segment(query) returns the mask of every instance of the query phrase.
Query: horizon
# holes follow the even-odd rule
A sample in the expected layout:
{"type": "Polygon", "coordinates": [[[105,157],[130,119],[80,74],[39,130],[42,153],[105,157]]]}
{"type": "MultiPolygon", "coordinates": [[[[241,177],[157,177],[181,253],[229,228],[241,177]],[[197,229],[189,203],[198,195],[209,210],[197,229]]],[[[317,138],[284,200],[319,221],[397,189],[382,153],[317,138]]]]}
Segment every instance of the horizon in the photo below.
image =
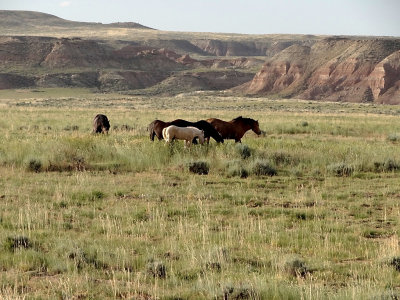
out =
{"type": "Polygon", "coordinates": [[[25,0],[15,0],[0,4],[0,10],[32,11],[50,14],[69,21],[102,23],[107,24],[121,22],[131,22],[162,31],[189,32],[219,33],[259,35],[268,34],[279,34],[359,36],[375,36],[400,37],[400,19],[396,16],[400,8],[400,1],[394,0],[385,0],[378,2],[370,0],[355,0],[350,3],[345,0],[340,0],[333,2],[314,0],[301,1],[285,0],[275,3],[271,1],[253,0],[245,2],[241,0],[222,0],[215,2],[208,0],[204,0],[200,3],[185,3],[180,0],[172,0],[167,3],[155,0],[149,0],[145,2],[116,0],[112,3],[104,0],[59,1],[45,0],[35,3],[25,0]]]}

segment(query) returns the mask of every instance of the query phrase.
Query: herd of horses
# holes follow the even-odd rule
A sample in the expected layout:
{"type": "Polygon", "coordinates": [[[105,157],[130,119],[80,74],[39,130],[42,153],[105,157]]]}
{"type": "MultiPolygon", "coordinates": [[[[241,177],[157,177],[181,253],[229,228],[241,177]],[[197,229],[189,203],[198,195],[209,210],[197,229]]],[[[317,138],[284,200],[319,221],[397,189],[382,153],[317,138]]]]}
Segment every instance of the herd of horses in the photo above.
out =
{"type": "MultiPolygon", "coordinates": [[[[153,142],[156,136],[160,140],[164,139],[168,143],[169,143],[175,140],[184,140],[185,146],[188,147],[193,143],[197,143],[197,138],[202,145],[205,142],[209,143],[210,138],[213,138],[216,142],[221,143],[226,139],[233,139],[237,142],[241,142],[241,139],[248,130],[251,130],[259,136],[261,132],[258,121],[250,118],[245,118],[241,116],[229,121],[224,121],[216,118],[212,118],[205,120],[200,120],[196,122],[192,122],[181,119],[178,119],[170,122],[166,122],[159,120],[155,120],[148,125],[148,130],[150,134],[150,140],[153,142]]],[[[110,126],[109,119],[104,115],[100,114],[95,116],[93,123],[93,133],[108,133],[110,126]]]]}

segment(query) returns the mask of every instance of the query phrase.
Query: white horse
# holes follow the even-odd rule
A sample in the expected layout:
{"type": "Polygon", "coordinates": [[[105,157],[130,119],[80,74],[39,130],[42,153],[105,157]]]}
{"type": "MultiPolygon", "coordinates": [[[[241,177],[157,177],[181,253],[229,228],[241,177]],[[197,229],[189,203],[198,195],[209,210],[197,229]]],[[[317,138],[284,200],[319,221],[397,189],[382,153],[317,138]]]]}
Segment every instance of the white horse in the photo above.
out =
{"type": "Polygon", "coordinates": [[[191,144],[194,138],[199,138],[199,143],[203,144],[205,140],[204,135],[204,131],[199,129],[195,127],[179,127],[174,125],[170,125],[162,130],[162,134],[167,143],[171,142],[175,139],[184,140],[185,142],[185,147],[190,147],[191,144]]]}

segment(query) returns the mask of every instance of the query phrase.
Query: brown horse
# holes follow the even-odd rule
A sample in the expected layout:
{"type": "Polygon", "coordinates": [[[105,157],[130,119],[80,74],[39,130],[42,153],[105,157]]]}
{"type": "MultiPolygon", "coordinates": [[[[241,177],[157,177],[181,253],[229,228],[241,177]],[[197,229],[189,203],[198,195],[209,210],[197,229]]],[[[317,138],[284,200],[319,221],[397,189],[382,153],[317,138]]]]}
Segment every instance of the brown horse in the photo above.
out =
{"type": "Polygon", "coordinates": [[[148,130],[150,134],[150,138],[153,142],[154,141],[154,137],[157,136],[158,140],[162,140],[163,138],[162,134],[162,130],[170,125],[172,125],[168,123],[160,120],[155,120],[148,125],[148,130]]]}
{"type": "Polygon", "coordinates": [[[228,122],[218,119],[214,118],[206,119],[219,133],[223,139],[233,139],[237,142],[241,142],[241,139],[246,132],[250,129],[258,135],[262,134],[260,129],[258,121],[250,118],[244,118],[240,116],[228,122]]]}
{"type": "Polygon", "coordinates": [[[108,120],[107,116],[106,116],[102,114],[97,114],[93,120],[93,133],[108,133],[110,126],[109,120],[108,120]]]}

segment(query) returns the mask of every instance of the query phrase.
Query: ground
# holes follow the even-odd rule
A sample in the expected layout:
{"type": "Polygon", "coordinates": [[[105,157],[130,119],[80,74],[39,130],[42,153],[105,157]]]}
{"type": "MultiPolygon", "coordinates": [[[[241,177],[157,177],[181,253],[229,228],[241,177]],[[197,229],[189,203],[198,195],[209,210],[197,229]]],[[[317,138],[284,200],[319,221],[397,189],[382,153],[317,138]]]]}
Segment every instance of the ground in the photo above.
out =
{"type": "Polygon", "coordinates": [[[398,181],[400,165],[400,107],[368,104],[351,104],[227,97],[217,94],[195,93],[171,97],[129,97],[116,94],[93,94],[88,90],[48,89],[37,91],[21,90],[0,92],[0,110],[3,117],[0,122],[0,296],[7,299],[70,298],[75,299],[122,298],[149,299],[198,299],[331,298],[335,299],[396,298],[400,293],[399,252],[399,210],[400,188],[398,181]],[[239,145],[229,141],[185,149],[181,143],[166,147],[164,142],[150,142],[146,128],[153,119],[169,120],[183,118],[191,121],[213,117],[229,120],[240,115],[257,119],[264,134],[260,137],[249,131],[239,145]],[[109,116],[111,127],[109,135],[91,135],[91,121],[98,112],[109,116]],[[188,163],[204,163],[210,168],[207,176],[190,173],[188,163]]]}

